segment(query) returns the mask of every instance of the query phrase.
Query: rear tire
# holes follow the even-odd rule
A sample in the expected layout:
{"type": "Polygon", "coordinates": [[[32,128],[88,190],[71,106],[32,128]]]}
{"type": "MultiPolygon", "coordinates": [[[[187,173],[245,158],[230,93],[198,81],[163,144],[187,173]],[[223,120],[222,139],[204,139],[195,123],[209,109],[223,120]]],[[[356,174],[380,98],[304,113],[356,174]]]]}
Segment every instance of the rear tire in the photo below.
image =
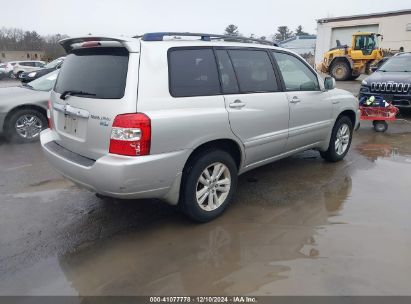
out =
{"type": "Polygon", "coordinates": [[[330,75],[338,81],[345,81],[349,79],[352,75],[351,67],[350,66],[347,62],[343,61],[340,61],[333,63],[330,69],[330,75]]]}
{"type": "Polygon", "coordinates": [[[178,206],[182,212],[186,214],[191,219],[198,222],[207,222],[213,220],[223,213],[229,204],[236,190],[238,170],[235,162],[230,154],[222,150],[210,149],[201,153],[189,161],[183,173],[183,177],[180,195],[180,200],[178,206]]]}
{"type": "Polygon", "coordinates": [[[8,141],[13,142],[25,143],[32,142],[39,140],[40,132],[46,128],[48,124],[47,119],[44,114],[39,111],[31,109],[21,109],[11,115],[11,117],[7,120],[5,126],[5,136],[8,141]]]}
{"type": "Polygon", "coordinates": [[[320,152],[321,157],[326,161],[335,162],[341,161],[346,155],[348,152],[352,141],[353,127],[350,118],[346,116],[341,116],[336,122],[333,128],[328,149],[324,152],[320,152]]]}

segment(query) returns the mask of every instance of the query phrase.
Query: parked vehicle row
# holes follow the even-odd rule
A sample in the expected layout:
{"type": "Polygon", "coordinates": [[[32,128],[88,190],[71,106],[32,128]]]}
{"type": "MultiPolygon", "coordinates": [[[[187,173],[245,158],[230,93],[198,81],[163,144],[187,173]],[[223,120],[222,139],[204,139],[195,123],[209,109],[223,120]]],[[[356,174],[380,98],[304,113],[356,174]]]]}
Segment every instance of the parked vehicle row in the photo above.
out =
{"type": "Polygon", "coordinates": [[[41,68],[31,71],[27,71],[22,73],[19,77],[20,80],[24,83],[26,83],[38,78],[51,72],[57,69],[61,68],[62,65],[64,61],[65,57],[61,57],[52,61],[41,68]]]}
{"type": "Polygon", "coordinates": [[[34,71],[43,67],[44,67],[45,63],[44,61],[19,61],[15,63],[13,67],[13,75],[18,79],[20,79],[22,74],[25,72],[29,72],[34,71]]]}
{"type": "Polygon", "coordinates": [[[177,206],[191,218],[202,222],[214,219],[225,210],[235,193],[238,174],[307,149],[317,149],[325,160],[336,162],[343,159],[349,150],[354,127],[359,123],[358,100],[350,93],[334,88],[336,82],[330,76],[323,80],[301,57],[290,51],[267,44],[253,44],[230,41],[217,41],[218,35],[179,33],[155,33],[133,38],[99,37],[85,37],[66,39],[61,42],[68,54],[51,94],[49,110],[50,128],[41,133],[41,144],[48,160],[56,170],[72,181],[101,195],[120,198],[159,198],[177,206]],[[197,36],[200,40],[166,39],[162,37],[197,36]]]}
{"type": "Polygon", "coordinates": [[[42,76],[47,74],[56,69],[60,68],[64,61],[65,57],[60,57],[47,64],[43,61],[32,60],[20,61],[14,61],[0,64],[0,79],[6,77],[13,77],[18,79],[24,82],[29,82],[42,76]]]}

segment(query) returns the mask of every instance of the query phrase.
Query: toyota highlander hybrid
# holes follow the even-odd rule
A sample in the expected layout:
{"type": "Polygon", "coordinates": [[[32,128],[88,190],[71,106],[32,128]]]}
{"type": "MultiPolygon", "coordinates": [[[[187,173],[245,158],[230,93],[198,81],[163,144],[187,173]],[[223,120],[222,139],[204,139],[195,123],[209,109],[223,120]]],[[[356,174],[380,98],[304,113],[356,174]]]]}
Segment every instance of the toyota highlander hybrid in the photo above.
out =
{"type": "Polygon", "coordinates": [[[359,123],[357,100],[352,94],[334,87],[334,79],[329,77],[324,80],[297,54],[263,41],[206,34],[174,33],[151,33],[132,38],[98,37],[71,38],[60,41],[68,54],[52,91],[48,114],[49,128],[41,133],[41,144],[48,160],[58,172],[77,184],[104,196],[120,198],[158,198],[178,207],[192,219],[202,222],[212,220],[223,212],[235,194],[238,175],[255,168],[308,149],[317,149],[325,160],[333,162],[342,160],[349,150],[354,129],[359,123]]]}

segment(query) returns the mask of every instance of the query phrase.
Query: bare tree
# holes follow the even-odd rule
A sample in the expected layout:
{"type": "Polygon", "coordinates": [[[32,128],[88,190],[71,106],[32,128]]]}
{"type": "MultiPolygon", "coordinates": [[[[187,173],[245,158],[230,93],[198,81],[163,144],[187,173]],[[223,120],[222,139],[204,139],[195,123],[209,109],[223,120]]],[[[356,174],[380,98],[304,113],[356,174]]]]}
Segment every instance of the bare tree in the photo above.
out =
{"type": "Polygon", "coordinates": [[[45,60],[51,60],[57,57],[64,55],[65,53],[64,49],[59,45],[58,41],[69,36],[66,35],[56,34],[46,36],[42,36],[35,31],[23,31],[22,29],[14,28],[6,28],[4,27],[0,29],[0,50],[7,51],[16,51],[20,50],[29,51],[35,50],[40,51],[45,51],[45,60]]]}
{"type": "Polygon", "coordinates": [[[227,26],[225,30],[225,35],[234,36],[239,36],[238,26],[234,25],[235,24],[231,24],[227,26]]]}
{"type": "Polygon", "coordinates": [[[302,36],[309,35],[309,33],[302,30],[304,29],[301,27],[303,26],[299,25],[296,30],[295,33],[296,36],[302,36]]]}

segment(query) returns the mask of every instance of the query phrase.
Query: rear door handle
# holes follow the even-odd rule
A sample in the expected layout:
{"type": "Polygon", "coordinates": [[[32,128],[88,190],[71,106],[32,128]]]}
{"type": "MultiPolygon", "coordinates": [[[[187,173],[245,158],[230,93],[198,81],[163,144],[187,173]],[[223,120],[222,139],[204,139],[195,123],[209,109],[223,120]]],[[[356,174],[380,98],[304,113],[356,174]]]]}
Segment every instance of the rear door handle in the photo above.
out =
{"type": "Polygon", "coordinates": [[[236,100],[228,105],[230,106],[228,107],[233,108],[239,108],[239,109],[244,107],[247,104],[243,102],[242,101],[237,99],[238,100],[236,100]]]}
{"type": "Polygon", "coordinates": [[[301,101],[301,99],[296,96],[293,96],[290,101],[290,103],[297,103],[301,101]]]}

